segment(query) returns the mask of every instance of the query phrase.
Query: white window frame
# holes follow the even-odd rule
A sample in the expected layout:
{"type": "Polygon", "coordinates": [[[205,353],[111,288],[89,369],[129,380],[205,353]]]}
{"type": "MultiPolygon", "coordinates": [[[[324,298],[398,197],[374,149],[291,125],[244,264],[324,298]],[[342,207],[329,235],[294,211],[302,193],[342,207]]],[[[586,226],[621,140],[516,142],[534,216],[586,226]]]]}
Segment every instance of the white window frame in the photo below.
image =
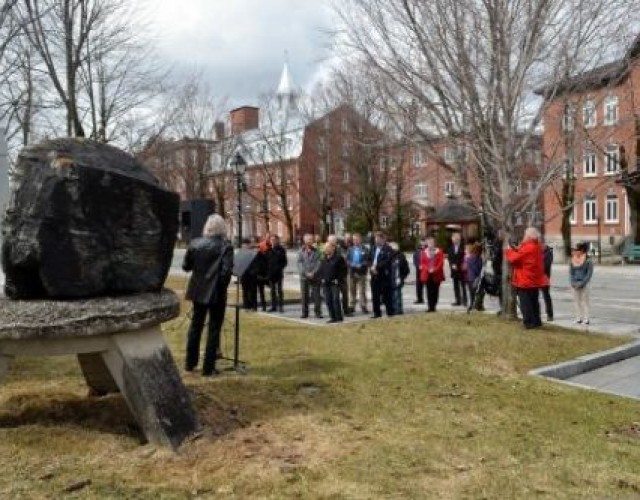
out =
{"type": "Polygon", "coordinates": [[[451,164],[455,162],[455,156],[456,150],[455,146],[453,146],[447,145],[446,147],[445,145],[444,156],[444,160],[446,164],[451,164]]]}
{"type": "Polygon", "coordinates": [[[619,223],[620,207],[619,198],[617,194],[613,193],[608,193],[605,199],[605,223],[619,223]],[[615,212],[615,217],[610,217],[610,210],[612,207],[615,212]]]}
{"type": "Polygon", "coordinates": [[[428,196],[428,187],[426,183],[418,183],[414,185],[414,196],[416,197],[427,198],[428,196]]]}
{"type": "Polygon", "coordinates": [[[413,166],[416,168],[420,168],[425,166],[426,164],[422,148],[418,146],[416,146],[413,152],[413,166]]]}
{"type": "Polygon", "coordinates": [[[593,150],[589,149],[585,149],[583,156],[583,177],[597,177],[597,155],[593,150]],[[590,168],[588,167],[592,167],[592,172],[590,168]]]}
{"type": "Polygon", "coordinates": [[[444,186],[444,191],[446,195],[451,193],[451,195],[455,194],[455,182],[451,181],[445,181],[444,186]]]}
{"type": "Polygon", "coordinates": [[[390,219],[388,215],[382,215],[380,219],[380,227],[383,228],[387,228],[389,225],[389,219],[390,219]]]}
{"type": "Polygon", "coordinates": [[[604,160],[604,175],[615,175],[619,173],[620,161],[620,147],[616,144],[609,144],[605,147],[604,160]],[[612,160],[615,161],[613,170],[610,168],[612,160]]]}
{"type": "Polygon", "coordinates": [[[594,196],[589,196],[584,199],[583,206],[584,225],[596,225],[598,220],[598,215],[597,198],[594,196]]]}
{"type": "Polygon", "coordinates": [[[572,105],[574,104],[566,103],[563,110],[562,125],[562,129],[565,131],[573,131],[575,124],[575,107],[572,105]]]}
{"type": "Polygon", "coordinates": [[[343,169],[343,183],[349,183],[350,181],[350,171],[348,167],[349,166],[344,166],[343,169]]]}
{"type": "Polygon", "coordinates": [[[583,106],[583,124],[585,128],[592,128],[596,126],[597,122],[597,107],[595,103],[592,99],[588,99],[583,106]]]}
{"type": "Polygon", "coordinates": [[[618,124],[619,105],[618,107],[618,96],[607,96],[604,101],[604,125],[610,126],[618,124]]]}
{"type": "Polygon", "coordinates": [[[319,165],[317,169],[317,176],[318,182],[322,183],[326,183],[327,181],[327,170],[325,165],[319,165]]]}
{"type": "Polygon", "coordinates": [[[351,209],[351,195],[349,192],[345,192],[343,195],[343,207],[346,211],[347,210],[351,209]]]}
{"type": "Polygon", "coordinates": [[[572,210],[570,216],[569,221],[571,225],[576,225],[577,223],[577,206],[575,202],[574,201],[572,208],[572,210]]]}

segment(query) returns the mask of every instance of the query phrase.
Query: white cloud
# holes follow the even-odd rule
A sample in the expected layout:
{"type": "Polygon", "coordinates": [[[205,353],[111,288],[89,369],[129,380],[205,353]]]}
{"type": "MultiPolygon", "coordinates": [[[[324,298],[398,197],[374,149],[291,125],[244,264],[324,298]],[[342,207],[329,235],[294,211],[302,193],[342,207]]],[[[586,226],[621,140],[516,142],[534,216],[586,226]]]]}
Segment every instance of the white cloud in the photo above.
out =
{"type": "Polygon", "coordinates": [[[284,59],[284,52],[288,51],[291,74],[296,84],[305,88],[316,76],[326,55],[324,30],[331,28],[331,14],[325,2],[316,0],[147,0],[147,18],[154,32],[160,54],[180,70],[202,69],[212,88],[218,95],[228,97],[234,104],[244,104],[247,100],[255,103],[258,94],[274,89],[278,82],[284,59]]]}

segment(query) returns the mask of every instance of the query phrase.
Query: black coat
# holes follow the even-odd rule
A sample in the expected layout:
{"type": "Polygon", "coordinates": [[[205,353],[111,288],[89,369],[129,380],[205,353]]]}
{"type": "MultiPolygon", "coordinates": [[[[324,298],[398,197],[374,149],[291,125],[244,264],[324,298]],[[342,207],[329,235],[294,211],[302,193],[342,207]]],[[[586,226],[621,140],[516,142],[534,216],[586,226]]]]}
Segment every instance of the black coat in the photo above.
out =
{"type": "Polygon", "coordinates": [[[376,255],[377,247],[374,246],[371,251],[371,259],[372,265],[371,270],[375,269],[377,272],[372,274],[372,279],[382,280],[390,282],[391,266],[394,253],[393,249],[386,243],[380,248],[380,252],[375,266],[373,264],[376,255]]]}
{"type": "Polygon", "coordinates": [[[233,248],[231,244],[220,236],[210,238],[199,238],[192,240],[185,255],[182,268],[187,272],[192,271],[186,294],[186,299],[201,304],[210,304],[219,300],[220,295],[225,293],[230,281],[233,268],[234,258],[233,248]]]}
{"type": "Polygon", "coordinates": [[[268,273],[268,277],[270,281],[278,281],[283,279],[284,275],[284,270],[288,263],[287,259],[286,252],[283,246],[279,245],[271,248],[266,254],[268,273]]]}
{"type": "Polygon", "coordinates": [[[347,275],[347,267],[345,259],[336,252],[330,257],[323,259],[318,275],[322,283],[327,285],[330,284],[338,284],[344,280],[347,275]]]}
{"type": "Polygon", "coordinates": [[[447,250],[447,257],[452,274],[457,277],[461,276],[462,264],[463,266],[465,251],[463,242],[459,242],[457,252],[453,243],[452,243],[447,250]],[[458,266],[455,270],[451,268],[454,265],[458,266]]]}

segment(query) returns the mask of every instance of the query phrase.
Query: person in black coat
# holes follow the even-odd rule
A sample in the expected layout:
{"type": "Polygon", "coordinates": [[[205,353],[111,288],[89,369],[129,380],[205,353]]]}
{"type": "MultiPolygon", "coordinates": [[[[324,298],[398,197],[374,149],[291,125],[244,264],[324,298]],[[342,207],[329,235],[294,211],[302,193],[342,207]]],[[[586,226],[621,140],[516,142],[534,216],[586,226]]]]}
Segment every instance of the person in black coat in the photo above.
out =
{"type": "Polygon", "coordinates": [[[278,311],[282,313],[284,304],[283,291],[283,286],[284,270],[288,264],[286,252],[284,248],[280,243],[280,237],[274,234],[271,238],[271,249],[266,253],[269,283],[271,288],[271,308],[268,312],[274,312],[278,311]]]}
{"type": "Polygon", "coordinates": [[[334,323],[343,321],[343,314],[341,300],[341,283],[343,283],[347,275],[347,267],[345,259],[337,252],[336,244],[329,242],[324,246],[324,258],[320,267],[319,274],[323,288],[326,302],[330,317],[329,323],[334,323]]]}
{"type": "Polygon", "coordinates": [[[224,318],[227,299],[227,290],[232,274],[234,259],[233,247],[226,238],[226,225],[224,219],[215,213],[209,217],[203,230],[203,237],[192,240],[184,257],[183,268],[186,272],[192,271],[185,298],[193,302],[193,312],[187,338],[185,369],[191,372],[198,364],[201,335],[208,312],[209,317],[208,334],[202,368],[202,376],[209,376],[215,373],[215,364],[220,344],[220,334],[224,318]]]}
{"type": "Polygon", "coordinates": [[[553,249],[549,246],[545,244],[543,250],[544,266],[544,270],[546,275],[549,280],[549,284],[541,289],[545,305],[547,321],[553,321],[554,316],[553,311],[553,305],[552,300],[550,294],[550,287],[551,271],[553,260],[553,249]]]}
{"type": "Polygon", "coordinates": [[[385,234],[381,232],[377,232],[375,236],[375,245],[372,251],[372,264],[370,269],[371,279],[370,283],[373,309],[373,318],[377,318],[381,317],[381,304],[385,305],[387,315],[393,315],[393,307],[391,299],[391,266],[393,250],[387,243],[385,234]]]}
{"type": "Polygon", "coordinates": [[[451,237],[451,242],[447,250],[447,254],[454,291],[455,301],[452,305],[455,306],[467,306],[467,291],[464,282],[464,275],[462,271],[462,267],[464,262],[465,250],[459,233],[453,233],[451,237]]]}
{"type": "Polygon", "coordinates": [[[415,269],[416,277],[415,283],[416,285],[416,300],[413,304],[424,304],[424,290],[425,284],[419,279],[420,273],[420,268],[421,254],[425,247],[426,249],[426,240],[422,239],[418,247],[415,251],[413,255],[413,261],[415,269]]]}
{"type": "MultiPolygon", "coordinates": [[[[258,288],[257,279],[257,270],[256,260],[254,259],[242,276],[241,280],[243,301],[243,308],[246,310],[250,310],[257,311],[257,286],[258,288]]],[[[251,245],[250,239],[244,239],[242,243],[242,248],[245,250],[255,250],[251,245]]]]}

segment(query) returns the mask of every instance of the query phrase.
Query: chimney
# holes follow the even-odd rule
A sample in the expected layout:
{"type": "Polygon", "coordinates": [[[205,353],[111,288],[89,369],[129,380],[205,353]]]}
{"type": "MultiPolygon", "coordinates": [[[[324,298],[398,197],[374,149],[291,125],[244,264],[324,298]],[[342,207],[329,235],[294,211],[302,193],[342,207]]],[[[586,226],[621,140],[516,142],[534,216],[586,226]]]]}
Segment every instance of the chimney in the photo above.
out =
{"type": "Polygon", "coordinates": [[[217,141],[221,141],[224,139],[225,133],[225,126],[224,122],[220,121],[216,121],[214,125],[215,136],[215,140],[217,141]]]}
{"type": "Polygon", "coordinates": [[[259,127],[259,108],[250,106],[244,106],[230,111],[231,133],[233,136],[249,130],[256,129],[259,127]]]}

